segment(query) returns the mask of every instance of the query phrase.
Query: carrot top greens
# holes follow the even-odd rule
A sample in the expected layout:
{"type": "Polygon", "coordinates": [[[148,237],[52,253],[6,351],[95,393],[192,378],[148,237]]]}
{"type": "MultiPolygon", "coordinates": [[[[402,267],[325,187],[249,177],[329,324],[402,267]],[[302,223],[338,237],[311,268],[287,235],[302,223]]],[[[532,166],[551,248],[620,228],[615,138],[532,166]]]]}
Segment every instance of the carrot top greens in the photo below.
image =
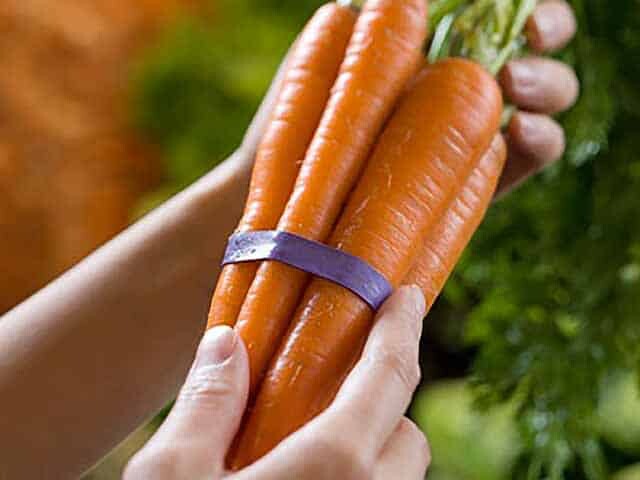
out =
{"type": "Polygon", "coordinates": [[[471,59],[481,64],[495,75],[509,59],[523,52],[526,42],[523,31],[527,19],[535,8],[536,0],[436,0],[430,3],[429,30],[432,34],[428,54],[429,61],[434,62],[444,57],[459,56],[471,59]]]}

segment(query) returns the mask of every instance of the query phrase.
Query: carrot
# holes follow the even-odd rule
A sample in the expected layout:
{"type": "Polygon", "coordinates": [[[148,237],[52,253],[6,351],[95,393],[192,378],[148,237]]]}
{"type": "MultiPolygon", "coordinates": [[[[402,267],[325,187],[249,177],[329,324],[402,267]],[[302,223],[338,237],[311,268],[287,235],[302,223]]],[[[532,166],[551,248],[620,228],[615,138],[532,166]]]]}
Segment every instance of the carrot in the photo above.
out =
{"type": "Polygon", "coordinates": [[[432,306],[454,268],[464,249],[479,226],[495,192],[506,157],[506,146],[502,135],[498,134],[494,138],[490,148],[481,160],[464,186],[436,227],[429,233],[418,259],[405,279],[403,283],[407,285],[418,285],[424,293],[428,309],[432,306]]]}
{"type": "MultiPolygon", "coordinates": [[[[286,65],[286,74],[269,124],[257,151],[248,197],[243,216],[236,231],[248,231],[275,228],[293,188],[302,160],[321,118],[340,68],[357,16],[355,11],[350,8],[330,3],[318,9],[301,34],[286,65]]],[[[226,265],[220,274],[211,305],[209,316],[209,327],[221,324],[234,324],[258,267],[255,263],[226,265]]]]}
{"type": "MultiPolygon", "coordinates": [[[[449,59],[424,69],[413,84],[409,93],[402,99],[387,126],[331,238],[331,245],[366,260],[387,278],[394,287],[400,285],[415,263],[425,241],[486,151],[499,128],[502,105],[500,90],[494,79],[478,64],[460,59],[449,59]]],[[[373,313],[367,304],[348,290],[328,281],[316,278],[311,281],[297,310],[287,335],[273,361],[238,439],[236,453],[230,465],[239,469],[257,459],[324,408],[330,402],[360,351],[371,325],[373,313]]]]}
{"type": "MultiPolygon", "coordinates": [[[[423,0],[368,0],[358,18],[341,69],[325,111],[306,155],[294,188],[277,228],[314,240],[323,241],[328,237],[349,193],[361,171],[372,145],[405,85],[416,71],[421,59],[421,48],[426,36],[426,6],[423,0]]],[[[274,262],[263,262],[260,266],[240,312],[235,328],[248,347],[251,374],[250,388],[254,392],[287,327],[308,279],[307,274],[286,265],[274,262]]]]}

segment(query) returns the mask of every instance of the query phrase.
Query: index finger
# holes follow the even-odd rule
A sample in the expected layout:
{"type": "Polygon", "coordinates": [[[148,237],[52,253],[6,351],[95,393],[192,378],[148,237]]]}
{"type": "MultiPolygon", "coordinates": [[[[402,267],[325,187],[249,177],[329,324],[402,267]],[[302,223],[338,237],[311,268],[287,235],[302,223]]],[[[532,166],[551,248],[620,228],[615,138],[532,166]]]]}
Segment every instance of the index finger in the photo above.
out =
{"type": "Polygon", "coordinates": [[[575,35],[577,27],[576,19],[573,11],[570,5],[566,2],[562,0],[549,0],[539,4],[529,19],[526,26],[526,32],[529,44],[534,51],[541,52],[555,51],[562,48],[568,44],[575,35]]]}
{"type": "Polygon", "coordinates": [[[418,287],[402,287],[385,303],[378,316],[360,360],[345,381],[332,405],[318,419],[317,427],[333,430],[342,437],[346,435],[371,455],[377,455],[404,415],[420,379],[419,364],[419,342],[425,310],[424,296],[418,287]]]}

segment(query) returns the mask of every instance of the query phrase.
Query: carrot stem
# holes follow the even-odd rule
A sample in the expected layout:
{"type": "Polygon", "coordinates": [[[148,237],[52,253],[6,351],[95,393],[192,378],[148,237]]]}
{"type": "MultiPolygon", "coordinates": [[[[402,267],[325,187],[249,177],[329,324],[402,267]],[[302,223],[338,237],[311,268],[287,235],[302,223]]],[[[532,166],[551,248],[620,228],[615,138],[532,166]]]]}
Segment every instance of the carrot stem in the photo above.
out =
{"type": "Polygon", "coordinates": [[[448,41],[450,32],[456,17],[455,13],[449,13],[440,19],[434,32],[429,50],[427,56],[429,63],[434,63],[444,56],[449,56],[447,55],[449,45],[448,41]]]}
{"type": "Polygon", "coordinates": [[[440,0],[438,1],[434,1],[429,4],[429,32],[435,32],[436,28],[445,17],[459,10],[460,7],[464,6],[467,0],[440,0]]]}
{"type": "Polygon", "coordinates": [[[537,0],[435,0],[431,3],[430,32],[433,32],[428,52],[428,60],[432,63],[450,56],[459,56],[471,59],[481,64],[495,76],[504,64],[524,51],[526,43],[523,32],[527,19],[535,8],[537,0]]]}
{"type": "Polygon", "coordinates": [[[512,105],[506,104],[503,109],[503,111],[501,119],[501,126],[502,128],[506,128],[509,124],[512,118],[516,111],[516,107],[512,105]]]}
{"type": "Polygon", "coordinates": [[[506,40],[506,46],[500,52],[497,59],[488,68],[494,75],[497,74],[505,63],[514,56],[519,54],[524,48],[526,41],[522,33],[526,24],[528,18],[532,13],[537,3],[537,0],[522,0],[516,10],[513,21],[506,40]]]}

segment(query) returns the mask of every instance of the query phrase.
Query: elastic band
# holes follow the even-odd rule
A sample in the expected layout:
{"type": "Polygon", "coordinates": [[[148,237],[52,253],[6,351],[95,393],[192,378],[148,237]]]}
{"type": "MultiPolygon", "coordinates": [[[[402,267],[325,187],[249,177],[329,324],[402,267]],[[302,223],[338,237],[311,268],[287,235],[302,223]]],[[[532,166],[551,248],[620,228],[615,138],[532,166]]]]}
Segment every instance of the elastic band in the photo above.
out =
{"type": "Polygon", "coordinates": [[[281,262],[342,286],[357,295],[376,311],[392,293],[392,287],[385,277],[362,259],[337,249],[287,232],[275,231],[256,231],[237,233],[230,237],[222,265],[254,261],[272,260],[281,262]]]}

